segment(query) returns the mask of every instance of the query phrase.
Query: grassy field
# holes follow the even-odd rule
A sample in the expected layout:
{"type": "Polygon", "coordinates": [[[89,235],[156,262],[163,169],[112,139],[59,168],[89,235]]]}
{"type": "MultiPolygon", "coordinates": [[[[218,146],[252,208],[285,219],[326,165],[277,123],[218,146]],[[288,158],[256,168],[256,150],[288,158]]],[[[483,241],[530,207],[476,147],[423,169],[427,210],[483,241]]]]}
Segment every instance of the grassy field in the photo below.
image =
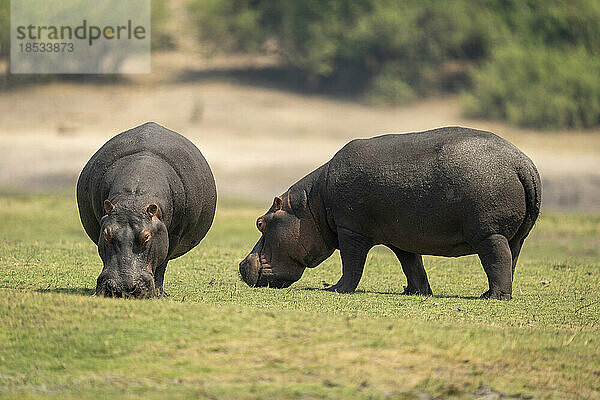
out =
{"type": "Polygon", "coordinates": [[[165,288],[172,296],[165,300],[127,300],[90,297],[102,265],[94,245],[85,235],[78,219],[73,195],[0,196],[0,397],[35,398],[54,396],[62,398],[299,398],[554,398],[600,398],[600,216],[543,215],[525,245],[516,273],[513,301],[485,301],[475,298],[487,289],[487,282],[477,257],[449,258],[427,257],[425,261],[435,297],[400,296],[405,279],[392,253],[382,247],[372,250],[357,294],[343,295],[322,291],[323,283],[335,283],[341,272],[338,252],[287,290],[251,289],[238,279],[237,265],[259,236],[253,221],[264,210],[230,201],[221,201],[212,230],[196,250],[168,264],[165,288]]]}

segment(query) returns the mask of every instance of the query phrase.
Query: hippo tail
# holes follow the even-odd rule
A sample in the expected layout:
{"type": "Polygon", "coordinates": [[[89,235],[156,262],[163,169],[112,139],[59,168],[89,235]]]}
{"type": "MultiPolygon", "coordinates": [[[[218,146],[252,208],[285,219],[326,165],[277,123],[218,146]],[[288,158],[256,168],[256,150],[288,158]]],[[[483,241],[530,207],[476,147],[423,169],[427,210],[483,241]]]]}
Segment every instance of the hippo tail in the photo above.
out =
{"type": "Polygon", "coordinates": [[[515,237],[522,241],[529,233],[533,227],[540,213],[542,189],[541,180],[537,169],[533,163],[529,158],[525,157],[526,161],[517,168],[517,173],[520,181],[524,187],[526,204],[526,214],[524,219],[515,236],[515,237]]]}

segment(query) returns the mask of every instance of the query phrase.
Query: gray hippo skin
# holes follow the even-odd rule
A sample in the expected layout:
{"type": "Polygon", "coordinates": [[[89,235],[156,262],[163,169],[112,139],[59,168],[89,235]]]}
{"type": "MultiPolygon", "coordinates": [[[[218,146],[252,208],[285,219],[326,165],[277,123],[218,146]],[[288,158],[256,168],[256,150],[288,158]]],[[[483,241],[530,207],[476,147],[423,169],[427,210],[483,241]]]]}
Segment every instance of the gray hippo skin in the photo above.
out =
{"type": "Polygon", "coordinates": [[[424,132],[385,135],[368,139],[353,140],[342,148],[330,161],[291,186],[287,192],[276,198],[270,210],[256,221],[262,235],[252,251],[240,264],[240,272],[244,281],[251,286],[286,287],[301,277],[305,267],[314,268],[339,248],[342,261],[342,278],[328,290],[344,293],[353,292],[359,283],[368,251],[375,245],[382,244],[390,248],[398,258],[408,282],[403,294],[432,295],[422,260],[422,254],[454,257],[477,253],[488,278],[489,288],[481,298],[511,299],[515,265],[523,243],[538,217],[541,203],[541,187],[539,175],[532,161],[511,143],[491,133],[458,127],[447,127],[424,132]]]}
{"type": "Polygon", "coordinates": [[[77,199],[81,221],[87,234],[97,245],[104,267],[97,280],[96,294],[118,297],[124,296],[143,297],[166,296],[162,286],[168,261],[184,254],[194,247],[204,238],[213,221],[216,204],[216,187],[210,167],[197,147],[183,136],[154,123],[147,123],[116,136],[103,145],[92,157],[81,172],[77,185],[77,199]]]}

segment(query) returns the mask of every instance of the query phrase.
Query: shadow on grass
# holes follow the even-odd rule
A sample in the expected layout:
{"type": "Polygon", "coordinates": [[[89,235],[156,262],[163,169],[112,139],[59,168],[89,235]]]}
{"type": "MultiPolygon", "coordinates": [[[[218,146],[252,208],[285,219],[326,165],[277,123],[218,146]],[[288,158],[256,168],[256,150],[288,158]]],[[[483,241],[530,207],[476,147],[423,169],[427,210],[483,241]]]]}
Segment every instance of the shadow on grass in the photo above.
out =
{"type": "Polygon", "coordinates": [[[220,68],[197,70],[187,69],[178,74],[177,81],[187,83],[219,79],[229,81],[233,81],[245,85],[289,91],[300,94],[317,95],[335,98],[353,98],[364,90],[366,86],[365,71],[353,69],[348,69],[329,78],[323,78],[314,83],[299,70],[289,66],[281,65],[277,66],[220,68]]]}
{"type": "Polygon", "coordinates": [[[77,295],[90,296],[94,293],[94,289],[88,288],[49,288],[47,289],[37,289],[36,292],[43,293],[69,294],[73,295],[77,295]]]}
{"type": "MultiPolygon", "coordinates": [[[[363,293],[383,295],[388,295],[414,297],[426,297],[426,296],[412,295],[406,295],[400,292],[371,291],[369,290],[357,290],[353,293],[363,293]]],[[[481,297],[471,296],[449,295],[435,295],[431,296],[427,296],[432,298],[441,298],[450,299],[454,298],[456,299],[475,300],[479,300],[481,297]]],[[[309,291],[320,291],[327,292],[326,288],[315,288],[308,287],[304,288],[300,288],[296,290],[309,291]]]]}
{"type": "Polygon", "coordinates": [[[434,295],[431,297],[435,298],[452,299],[456,299],[475,300],[482,300],[480,297],[476,296],[469,296],[451,295],[434,295]]]}

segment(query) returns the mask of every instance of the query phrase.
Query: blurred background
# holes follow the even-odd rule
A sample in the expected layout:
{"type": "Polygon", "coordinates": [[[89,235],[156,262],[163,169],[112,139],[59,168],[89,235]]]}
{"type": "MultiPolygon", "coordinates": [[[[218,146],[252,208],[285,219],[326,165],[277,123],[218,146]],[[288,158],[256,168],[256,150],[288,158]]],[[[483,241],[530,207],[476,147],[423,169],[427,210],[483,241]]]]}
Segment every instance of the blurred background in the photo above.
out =
{"type": "Polygon", "coordinates": [[[151,120],[187,136],[201,149],[213,169],[221,199],[241,200],[268,206],[272,197],[285,191],[291,184],[326,161],[348,140],[393,132],[408,132],[456,124],[490,131],[511,140],[536,162],[543,180],[544,210],[600,214],[600,1],[487,0],[476,1],[306,0],[152,0],[152,74],[135,75],[11,75],[9,70],[10,0],[0,0],[0,193],[73,191],[77,176],[88,159],[106,140],[118,133],[151,120]]]}

